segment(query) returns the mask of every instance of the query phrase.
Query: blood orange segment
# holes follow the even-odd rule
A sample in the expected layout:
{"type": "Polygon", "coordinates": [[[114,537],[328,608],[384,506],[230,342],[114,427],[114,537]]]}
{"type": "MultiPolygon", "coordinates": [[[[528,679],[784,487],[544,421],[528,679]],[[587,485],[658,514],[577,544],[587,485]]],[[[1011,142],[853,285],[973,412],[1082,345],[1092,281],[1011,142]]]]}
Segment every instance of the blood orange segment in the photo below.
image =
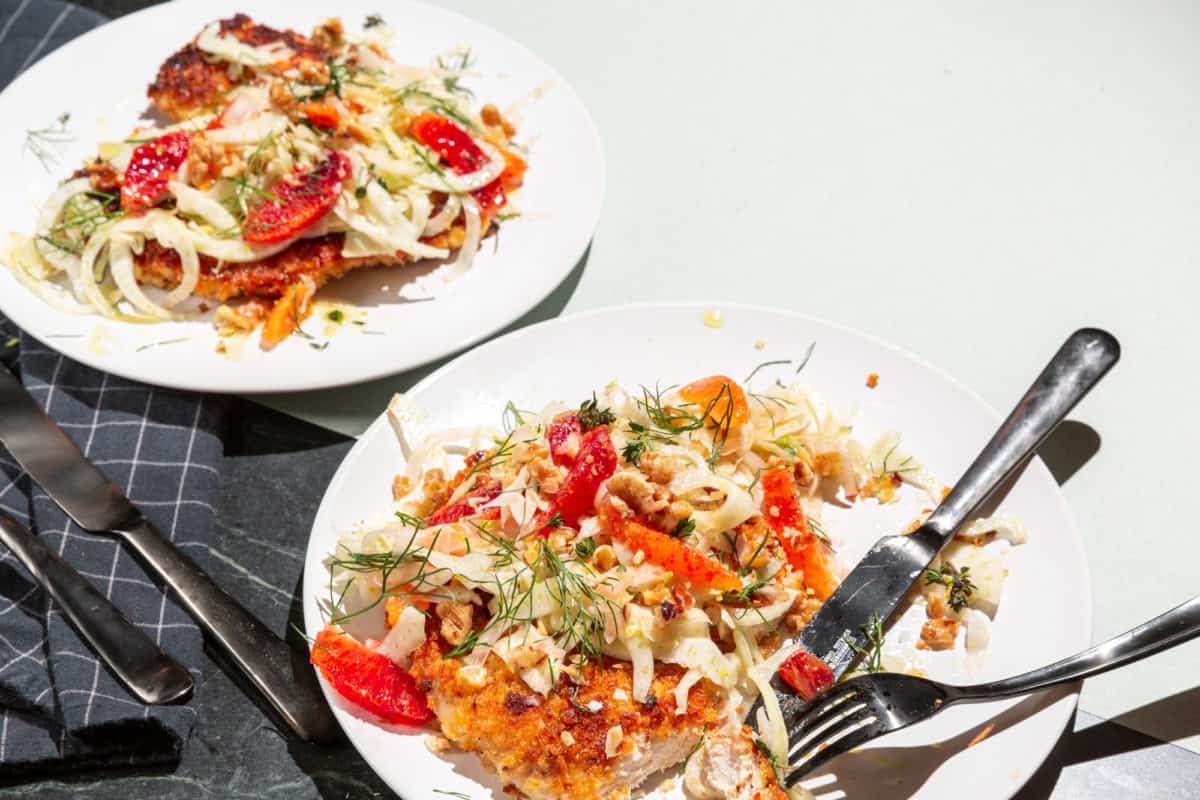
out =
{"type": "Polygon", "coordinates": [[[176,131],[135,147],[128,166],[121,180],[121,207],[127,213],[141,212],[155,205],[167,195],[169,183],[187,158],[190,148],[191,133],[183,131],[176,131]]]}
{"type": "Polygon", "coordinates": [[[632,518],[625,518],[609,503],[605,503],[600,510],[599,518],[602,524],[614,538],[624,542],[632,551],[641,551],[648,563],[654,564],[695,586],[707,587],[723,592],[736,592],[742,588],[742,582],[737,576],[713,559],[690,547],[682,541],[652,528],[632,518]]]}
{"type": "Polygon", "coordinates": [[[815,656],[804,650],[799,650],[782,665],[779,670],[780,677],[793,688],[804,701],[812,700],[819,693],[833,684],[834,676],[829,666],[815,656]]]}
{"type": "Polygon", "coordinates": [[[270,196],[248,214],[244,228],[244,237],[246,241],[258,244],[267,244],[288,240],[303,232],[332,210],[341,191],[342,183],[351,173],[350,161],[343,153],[332,151],[326,159],[307,172],[295,172],[282,178],[271,187],[270,196]]]}
{"type": "Polygon", "coordinates": [[[452,121],[440,115],[425,111],[410,122],[409,129],[414,138],[437,153],[457,174],[464,174],[475,172],[487,163],[488,159],[485,153],[465,130],[452,121]]]}
{"type": "MultiPolygon", "coordinates": [[[[480,484],[457,501],[447,505],[429,515],[426,519],[427,525],[439,525],[458,521],[462,519],[480,514],[480,506],[496,498],[501,492],[501,483],[494,481],[485,481],[481,480],[480,484]]],[[[485,509],[484,513],[491,509],[485,509]]]]}
{"type": "Polygon", "coordinates": [[[556,465],[570,467],[574,460],[582,441],[582,426],[577,414],[561,414],[553,420],[547,429],[547,438],[553,461],[556,465]]]}
{"type": "Polygon", "coordinates": [[[558,492],[554,495],[554,506],[561,516],[564,525],[574,527],[582,517],[594,511],[596,495],[601,486],[616,471],[617,455],[607,428],[601,427],[584,434],[576,457],[558,492]]]}
{"type": "Polygon", "coordinates": [[[317,636],[311,652],[311,660],[331,687],[350,702],[391,723],[420,725],[433,718],[424,694],[417,685],[414,678],[386,657],[369,649],[332,627],[326,627],[317,636]]]}
{"type": "Polygon", "coordinates": [[[679,395],[685,401],[693,404],[697,407],[689,410],[694,413],[707,411],[706,422],[710,427],[720,427],[726,435],[730,428],[736,428],[746,423],[751,416],[745,393],[741,386],[731,379],[723,375],[713,375],[693,382],[679,390],[679,395]]]}

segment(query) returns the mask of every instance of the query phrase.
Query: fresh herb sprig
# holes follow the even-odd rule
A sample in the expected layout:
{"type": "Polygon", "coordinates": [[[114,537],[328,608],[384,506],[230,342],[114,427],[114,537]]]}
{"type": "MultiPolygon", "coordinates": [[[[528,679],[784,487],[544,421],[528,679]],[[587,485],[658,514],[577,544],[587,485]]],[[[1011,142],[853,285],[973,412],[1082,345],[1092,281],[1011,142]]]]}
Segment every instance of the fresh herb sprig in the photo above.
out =
{"type": "Polygon", "coordinates": [[[605,425],[610,425],[616,421],[616,414],[609,408],[600,409],[594,391],[592,397],[581,404],[577,415],[583,432],[605,425]]]}
{"type": "Polygon", "coordinates": [[[53,124],[37,129],[27,129],[24,147],[36,157],[47,172],[51,171],[51,167],[58,162],[58,150],[60,146],[73,140],[74,136],[67,127],[71,117],[69,112],[64,112],[58,116],[53,124]]]}
{"type": "Polygon", "coordinates": [[[852,640],[848,639],[846,641],[862,659],[859,670],[868,673],[875,673],[884,671],[882,660],[882,651],[884,640],[883,619],[875,612],[867,623],[859,626],[866,640],[866,645],[862,646],[852,640]]]}
{"type": "Polygon", "coordinates": [[[968,603],[971,596],[977,588],[969,576],[970,567],[956,568],[953,564],[946,562],[938,569],[927,569],[925,575],[926,585],[935,584],[940,584],[947,587],[947,602],[954,611],[961,611],[968,603]]]}

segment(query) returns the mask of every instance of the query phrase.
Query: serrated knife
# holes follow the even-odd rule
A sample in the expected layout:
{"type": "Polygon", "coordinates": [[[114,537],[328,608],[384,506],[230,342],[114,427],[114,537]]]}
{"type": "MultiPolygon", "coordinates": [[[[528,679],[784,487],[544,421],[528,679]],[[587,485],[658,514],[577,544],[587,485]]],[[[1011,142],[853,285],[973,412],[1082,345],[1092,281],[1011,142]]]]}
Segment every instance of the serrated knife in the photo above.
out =
{"type": "MultiPolygon", "coordinates": [[[[907,593],[954,534],[1018,471],[1063,419],[1120,358],[1120,345],[1114,337],[1103,330],[1084,328],[1068,338],[949,494],[914,533],[881,538],[864,556],[800,633],[799,644],[830,667],[836,679],[841,677],[868,643],[866,631],[877,615],[885,625],[907,593]]],[[[776,674],[771,680],[787,719],[805,702],[776,674]]],[[[759,700],[749,714],[748,721],[755,725],[759,700]]]]}
{"type": "Polygon", "coordinates": [[[339,735],[338,726],[309,670],[301,669],[293,678],[293,650],[220,587],[158,531],[146,517],[89,461],[8,370],[0,366],[0,440],[22,467],[78,525],[88,531],[118,535],[135,552],[145,566],[172,590],[175,597],[210,638],[298,736],[311,741],[334,741],[339,735]]]}

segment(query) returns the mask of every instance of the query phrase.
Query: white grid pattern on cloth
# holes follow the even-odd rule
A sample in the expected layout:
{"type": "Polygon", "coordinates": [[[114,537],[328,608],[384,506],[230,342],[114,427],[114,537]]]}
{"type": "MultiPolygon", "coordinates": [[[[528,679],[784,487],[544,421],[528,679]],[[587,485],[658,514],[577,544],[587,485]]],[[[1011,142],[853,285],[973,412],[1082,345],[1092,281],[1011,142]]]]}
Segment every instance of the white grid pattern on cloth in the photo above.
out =
{"type": "MultiPolygon", "coordinates": [[[[222,445],[218,434],[225,403],[141,386],[83,367],[45,348],[22,344],[0,352],[0,361],[17,371],[26,389],[58,421],[83,452],[176,544],[200,558],[207,556],[207,538],[213,524],[222,445]]],[[[7,550],[0,552],[0,770],[59,763],[65,768],[78,760],[91,757],[88,728],[127,724],[158,732],[161,743],[138,752],[112,750],[113,737],[106,737],[104,758],[117,765],[171,759],[190,732],[195,714],[188,706],[146,707],[132,699],[76,634],[60,613],[7,550]]],[[[198,674],[203,659],[201,635],[192,621],[158,586],[116,539],[80,530],[0,446],[0,507],[31,527],[50,548],[60,553],[165,650],[198,674]]],[[[0,341],[6,341],[18,332],[0,315],[0,341]]],[[[145,749],[144,733],[129,738],[145,749]]]]}

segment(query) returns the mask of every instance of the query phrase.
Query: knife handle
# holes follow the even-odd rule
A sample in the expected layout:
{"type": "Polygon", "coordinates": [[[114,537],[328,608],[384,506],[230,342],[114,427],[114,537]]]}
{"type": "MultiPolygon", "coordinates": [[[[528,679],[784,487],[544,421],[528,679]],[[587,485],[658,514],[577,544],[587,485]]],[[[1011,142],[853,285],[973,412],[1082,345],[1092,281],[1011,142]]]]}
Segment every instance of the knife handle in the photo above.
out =
{"type": "Polygon", "coordinates": [[[161,704],[180,700],[192,692],[193,682],[188,671],[167,655],[140,629],[123,616],[118,609],[85,578],[23,525],[0,510],[0,539],[56,602],[79,633],[125,686],[144,704],[161,704]]]}
{"type": "Polygon", "coordinates": [[[1073,333],[1054,356],[974,462],[922,527],[913,535],[936,554],[944,544],[1035,451],[1074,407],[1119,360],[1121,348],[1114,336],[1100,329],[1084,328],[1073,333]]]}
{"type": "Polygon", "coordinates": [[[303,739],[316,742],[332,742],[340,738],[340,730],[310,670],[293,677],[293,650],[217,584],[154,528],[148,520],[140,515],[114,532],[123,536],[144,561],[174,592],[177,598],[209,637],[216,642],[237,668],[257,689],[293,731],[303,739]]]}

